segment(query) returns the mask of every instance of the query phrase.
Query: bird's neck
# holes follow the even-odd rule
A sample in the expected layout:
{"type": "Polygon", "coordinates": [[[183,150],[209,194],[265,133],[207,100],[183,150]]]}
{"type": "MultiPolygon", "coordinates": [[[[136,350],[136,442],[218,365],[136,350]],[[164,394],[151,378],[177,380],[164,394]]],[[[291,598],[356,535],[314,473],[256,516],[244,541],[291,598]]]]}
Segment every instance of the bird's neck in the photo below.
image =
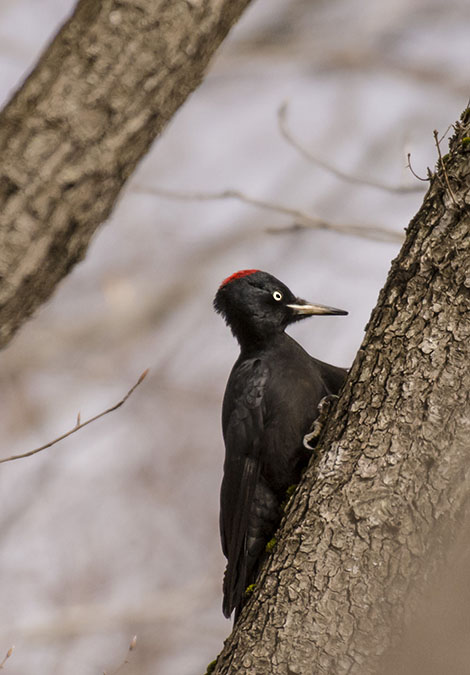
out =
{"type": "Polygon", "coordinates": [[[249,357],[260,352],[268,349],[276,343],[280,341],[284,341],[287,337],[283,330],[279,329],[268,332],[264,330],[263,331],[251,330],[244,328],[244,331],[234,333],[239,344],[242,357],[249,357]]]}

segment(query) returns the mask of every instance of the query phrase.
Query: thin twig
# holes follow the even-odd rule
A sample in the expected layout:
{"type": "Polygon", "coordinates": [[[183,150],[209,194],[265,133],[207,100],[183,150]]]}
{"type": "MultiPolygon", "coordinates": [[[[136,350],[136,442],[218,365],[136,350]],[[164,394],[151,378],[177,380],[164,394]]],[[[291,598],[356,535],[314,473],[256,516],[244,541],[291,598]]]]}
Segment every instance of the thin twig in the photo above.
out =
{"type": "Polygon", "coordinates": [[[84,427],[104,416],[118,409],[123,405],[145,378],[149,371],[147,368],[140,376],[138,380],[120,401],[111,407],[87,420],[83,422],[80,422],[80,413],[78,413],[77,422],[74,428],[51,441],[37,448],[21,454],[14,455],[0,459],[0,463],[3,463],[28,457],[38,453],[52,446],[80,430],[84,427]]]}
{"type": "Polygon", "coordinates": [[[458,205],[451,187],[446,167],[441,153],[440,146],[439,135],[437,130],[433,130],[433,134],[438,154],[440,167],[441,167],[443,172],[448,191],[454,206],[458,206],[458,205]]]}
{"type": "MultiPolygon", "coordinates": [[[[321,229],[386,242],[401,243],[404,237],[401,233],[379,226],[363,226],[352,224],[336,224],[311,215],[303,211],[280,204],[251,197],[240,191],[231,189],[215,192],[192,192],[169,190],[156,187],[151,187],[134,186],[133,190],[146,194],[154,194],[164,198],[183,201],[204,201],[230,199],[234,199],[258,208],[283,214],[292,217],[296,223],[287,229],[292,230],[307,228],[321,229]]],[[[267,228],[268,233],[280,233],[285,232],[286,228],[267,228]]]]}
{"type": "Polygon", "coordinates": [[[3,668],[6,662],[11,656],[15,648],[13,644],[8,650],[4,658],[0,664],[0,669],[4,669],[3,668]]]}
{"type": "Polygon", "coordinates": [[[287,123],[287,103],[283,103],[278,110],[278,121],[280,133],[288,143],[292,146],[306,158],[338,178],[356,184],[383,190],[389,192],[401,194],[402,193],[422,192],[422,187],[415,185],[392,185],[379,182],[367,177],[348,173],[331,164],[327,161],[317,156],[307,149],[296,139],[288,128],[287,123]]]}
{"type": "Polygon", "coordinates": [[[453,125],[451,124],[450,123],[446,130],[442,136],[439,140],[439,144],[443,141],[449,132],[453,125]]]}
{"type": "Polygon", "coordinates": [[[325,221],[319,219],[315,225],[310,222],[295,222],[290,225],[282,227],[267,227],[266,232],[273,235],[283,234],[313,228],[329,230],[338,232],[338,233],[381,242],[394,243],[402,243],[404,238],[401,233],[376,226],[364,226],[352,224],[335,224],[325,221]]]}
{"type": "Polygon", "coordinates": [[[406,168],[408,168],[414,177],[423,182],[427,182],[431,179],[430,178],[429,176],[425,178],[420,177],[414,170],[412,167],[411,162],[411,153],[407,153],[407,161],[406,168]]]}
{"type": "MultiPolygon", "coordinates": [[[[127,656],[124,660],[115,670],[108,674],[105,670],[102,675],[115,675],[123,669],[129,662],[129,658],[127,656]]],[[[137,635],[134,635],[129,645],[128,649],[128,653],[129,653],[135,650],[137,642],[137,635]]]]}

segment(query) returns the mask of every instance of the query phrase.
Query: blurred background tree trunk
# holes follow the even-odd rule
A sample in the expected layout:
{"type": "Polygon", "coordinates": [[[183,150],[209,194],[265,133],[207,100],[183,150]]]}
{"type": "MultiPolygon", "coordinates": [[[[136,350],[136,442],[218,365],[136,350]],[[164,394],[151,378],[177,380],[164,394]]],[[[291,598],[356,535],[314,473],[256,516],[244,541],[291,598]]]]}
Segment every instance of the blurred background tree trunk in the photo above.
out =
{"type": "Polygon", "coordinates": [[[256,592],[241,616],[218,661],[215,673],[297,673],[370,675],[383,671],[383,657],[399,639],[406,616],[409,620],[425,591],[429,595],[447,563],[446,552],[459,535],[468,510],[470,430],[470,220],[468,210],[470,202],[470,157],[468,146],[470,110],[466,110],[450,143],[451,152],[439,163],[423,205],[409,226],[405,243],[393,265],[336,409],[321,439],[318,461],[312,462],[295,496],[279,533],[276,551],[262,573],[256,592]]]}
{"type": "Polygon", "coordinates": [[[0,115],[0,346],[6,345],[18,327],[52,292],[57,284],[85,254],[90,238],[100,224],[109,216],[121,188],[153,141],[174,113],[201,81],[210,58],[250,0],[211,0],[179,2],[144,0],[116,4],[110,0],[80,0],[74,13],[42,56],[37,66],[0,115]]]}

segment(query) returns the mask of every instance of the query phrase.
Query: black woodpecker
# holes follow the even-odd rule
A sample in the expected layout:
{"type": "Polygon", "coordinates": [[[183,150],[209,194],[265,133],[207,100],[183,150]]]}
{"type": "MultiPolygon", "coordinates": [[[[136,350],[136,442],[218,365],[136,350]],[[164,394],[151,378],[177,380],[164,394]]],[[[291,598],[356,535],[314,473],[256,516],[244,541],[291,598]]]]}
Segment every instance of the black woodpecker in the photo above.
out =
{"type": "Polygon", "coordinates": [[[303,439],[316,415],[318,405],[324,397],[339,392],[347,371],[311,357],[297,342],[284,332],[289,324],[312,315],[346,315],[345,311],[308,302],[293,295],[287,286],[268,273],[257,270],[242,270],[224,279],[214,299],[214,309],[222,315],[239,343],[240,354],[231,371],[223,400],[222,423],[226,453],[221,491],[220,528],[223,553],[228,558],[223,587],[223,613],[228,618],[235,609],[235,622],[244,603],[246,588],[255,581],[268,542],[272,537],[280,521],[287,488],[298,482],[311,454],[303,445],[303,439]]]}

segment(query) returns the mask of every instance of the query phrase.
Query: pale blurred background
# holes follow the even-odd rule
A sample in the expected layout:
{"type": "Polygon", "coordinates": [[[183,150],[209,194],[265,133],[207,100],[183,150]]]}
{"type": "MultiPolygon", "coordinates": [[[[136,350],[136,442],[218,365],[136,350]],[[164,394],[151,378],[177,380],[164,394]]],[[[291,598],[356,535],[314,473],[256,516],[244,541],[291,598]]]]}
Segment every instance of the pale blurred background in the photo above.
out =
{"type": "MultiPolygon", "coordinates": [[[[433,129],[444,134],[466,105],[470,92],[468,72],[470,4],[465,0],[259,0],[247,12],[219,52],[203,85],[190,97],[129,182],[110,221],[97,233],[85,261],[66,278],[47,306],[26,325],[0,357],[1,457],[34,448],[74,426],[79,409],[83,420],[118,401],[147,367],[151,372],[124,407],[43,453],[0,467],[0,657],[14,643],[17,649],[4,667],[9,674],[59,675],[110,674],[122,663],[133,634],[139,639],[123,674],[200,675],[219,651],[232,626],[221,614],[221,583],[224,565],[218,535],[218,497],[223,458],[220,409],[226,379],[237,354],[236,343],[210,305],[220,280],[241,267],[270,270],[304,298],[350,310],[349,317],[311,319],[290,331],[315,357],[349,367],[362,340],[363,330],[399,244],[311,229],[292,229],[295,217],[232,200],[176,201],[151,193],[157,189],[212,193],[234,188],[252,198],[307,212],[335,224],[387,228],[399,236],[420,205],[424,188],[406,169],[406,153],[411,152],[413,169],[423,177],[436,160],[433,129]],[[389,185],[415,186],[420,192],[392,192],[342,180],[303,157],[280,133],[277,115],[280,104],[288,101],[287,126],[305,148],[343,171],[389,185]]],[[[0,0],[0,96],[5,103],[73,7],[73,0],[0,0]]]]}

